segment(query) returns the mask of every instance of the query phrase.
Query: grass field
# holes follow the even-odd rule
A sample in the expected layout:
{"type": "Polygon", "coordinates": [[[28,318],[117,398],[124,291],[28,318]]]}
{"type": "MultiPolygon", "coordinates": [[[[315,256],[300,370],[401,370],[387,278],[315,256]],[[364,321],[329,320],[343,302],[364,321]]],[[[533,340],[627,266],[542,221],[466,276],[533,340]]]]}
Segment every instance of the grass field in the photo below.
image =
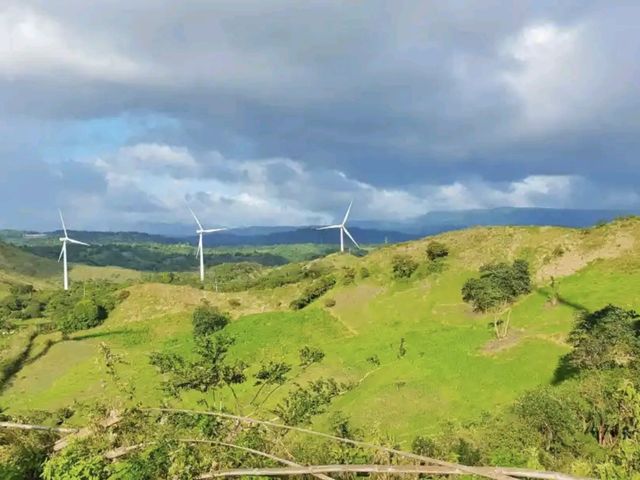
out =
{"type": "MultiPolygon", "coordinates": [[[[464,422],[507,404],[527,389],[552,382],[559,358],[569,349],[564,340],[580,308],[597,309],[611,302],[629,308],[640,308],[640,247],[634,240],[640,232],[640,221],[626,220],[588,230],[536,227],[477,228],[438,236],[451,250],[442,273],[418,274],[408,282],[390,279],[391,256],[402,251],[423,262],[427,240],[381,248],[362,258],[335,254],[318,261],[335,267],[340,282],[327,296],[335,299],[335,306],[327,309],[322,298],[303,310],[291,312],[287,306],[302,288],[301,284],[262,291],[219,293],[163,284],[139,284],[128,287],[130,295],[101,327],[77,333],[65,342],[56,334],[38,336],[24,365],[0,396],[0,405],[12,412],[28,409],[51,409],[66,406],[77,400],[99,399],[118,393],[108,380],[100,355],[100,342],[107,344],[128,363],[120,367],[123,379],[136,387],[136,400],[150,406],[161,403],[160,377],[149,364],[148,356],[153,350],[190,354],[192,347],[190,313],[203,297],[233,314],[234,321],[226,328],[237,340],[231,354],[256,366],[262,360],[283,360],[296,365],[291,374],[300,383],[323,376],[352,383],[353,388],[335,400],[328,413],[317,419],[317,427],[324,428],[329,414],[339,410],[350,416],[355,425],[389,432],[402,442],[409,442],[416,434],[434,432],[445,422],[464,422]],[[511,260],[522,257],[530,261],[536,281],[536,289],[513,306],[509,337],[496,342],[489,317],[473,313],[460,299],[460,287],[483,263],[495,260],[511,260]],[[324,361],[305,370],[297,366],[298,350],[305,345],[320,347],[326,354],[324,361]],[[366,266],[371,275],[346,286],[341,279],[341,268],[366,266]],[[556,277],[561,301],[553,307],[548,301],[550,275],[556,277]],[[399,355],[400,340],[404,339],[406,354],[399,355]],[[379,365],[366,360],[377,355],[379,365]],[[238,300],[239,306],[231,307],[229,299],[238,300]]],[[[238,391],[245,403],[253,390],[248,385],[238,391]]],[[[182,403],[197,406],[198,395],[188,395],[182,403]]],[[[77,266],[75,273],[93,276],[96,272],[77,266]]],[[[271,406],[287,392],[283,389],[272,396],[271,406]]]]}

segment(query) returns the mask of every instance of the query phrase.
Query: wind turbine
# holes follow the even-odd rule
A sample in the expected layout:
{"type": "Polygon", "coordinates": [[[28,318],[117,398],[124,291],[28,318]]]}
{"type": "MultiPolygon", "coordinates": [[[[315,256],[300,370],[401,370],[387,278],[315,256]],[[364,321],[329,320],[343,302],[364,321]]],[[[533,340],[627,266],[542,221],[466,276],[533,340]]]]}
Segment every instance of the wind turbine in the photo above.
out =
{"type": "Polygon", "coordinates": [[[204,268],[203,245],[203,235],[206,233],[210,233],[227,230],[226,228],[204,229],[201,224],[194,212],[189,207],[189,209],[197,224],[199,229],[195,230],[199,237],[198,244],[198,248],[196,254],[197,257],[199,254],[200,268],[200,278],[201,282],[204,282],[204,268]]]}
{"type": "Polygon", "coordinates": [[[64,237],[60,237],[59,239],[62,243],[62,248],[59,256],[58,263],[62,258],[63,262],[64,278],[63,282],[64,290],[68,290],[68,277],[67,254],[67,242],[80,245],[89,246],[89,244],[73,239],[68,236],[62,213],[59,209],[60,217],[64,234],[64,237]]]}
{"type": "Polygon", "coordinates": [[[340,229],[340,248],[341,252],[344,252],[344,233],[348,236],[358,249],[360,249],[359,244],[355,240],[346,227],[346,223],[348,219],[353,202],[350,202],[349,206],[343,219],[342,223],[318,228],[317,230],[340,229]]]}

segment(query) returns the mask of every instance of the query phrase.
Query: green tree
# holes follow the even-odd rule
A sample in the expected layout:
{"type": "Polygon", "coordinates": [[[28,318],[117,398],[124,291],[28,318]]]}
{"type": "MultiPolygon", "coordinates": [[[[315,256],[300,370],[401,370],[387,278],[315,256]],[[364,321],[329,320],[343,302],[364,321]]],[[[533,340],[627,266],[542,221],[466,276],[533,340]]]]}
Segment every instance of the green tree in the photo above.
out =
{"type": "Polygon", "coordinates": [[[248,365],[238,361],[232,363],[226,360],[229,349],[234,343],[234,339],[221,333],[197,338],[195,351],[196,359],[188,359],[173,353],[167,353],[153,352],[150,356],[150,363],[156,367],[160,373],[167,374],[162,387],[171,396],[178,397],[184,391],[193,390],[201,392],[215,392],[226,385],[236,398],[234,386],[246,381],[245,371],[248,365]]]}
{"type": "Polygon", "coordinates": [[[447,257],[449,253],[448,247],[444,244],[440,242],[436,241],[431,241],[427,246],[426,253],[429,260],[433,261],[439,258],[447,257]]]}
{"type": "Polygon", "coordinates": [[[74,306],[72,310],[62,322],[59,328],[62,332],[66,334],[81,330],[95,327],[99,325],[105,317],[104,309],[100,308],[92,299],[85,299],[77,302],[74,306]]]}
{"type": "Polygon", "coordinates": [[[327,275],[316,280],[308,287],[303,292],[301,296],[291,302],[290,307],[294,310],[298,310],[303,308],[323,295],[335,285],[337,279],[332,275],[327,275]]]}
{"type": "Polygon", "coordinates": [[[640,323],[638,314],[632,310],[628,310],[612,305],[608,305],[602,309],[591,313],[582,313],[579,317],[576,325],[570,334],[568,340],[574,347],[567,357],[568,363],[575,368],[583,370],[598,369],[605,369],[617,367],[625,367],[637,362],[640,355],[640,323]]]}
{"type": "Polygon", "coordinates": [[[394,278],[399,279],[403,279],[410,278],[415,271],[418,267],[418,263],[414,260],[408,255],[404,254],[398,254],[393,257],[392,262],[392,271],[394,278]]]}
{"type": "Polygon", "coordinates": [[[324,359],[325,353],[320,349],[316,347],[311,347],[306,345],[299,351],[300,365],[305,368],[315,363],[319,363],[324,359]]]}
{"type": "Polygon", "coordinates": [[[515,260],[512,265],[505,263],[499,263],[483,265],[480,269],[480,277],[467,280],[461,290],[463,301],[471,303],[475,311],[485,312],[510,303],[518,297],[531,291],[531,282],[528,264],[525,260],[515,260]]]}
{"type": "Polygon", "coordinates": [[[229,323],[230,319],[228,315],[222,312],[217,308],[211,305],[206,300],[194,309],[192,316],[193,334],[196,337],[200,337],[212,334],[221,330],[229,323]]]}

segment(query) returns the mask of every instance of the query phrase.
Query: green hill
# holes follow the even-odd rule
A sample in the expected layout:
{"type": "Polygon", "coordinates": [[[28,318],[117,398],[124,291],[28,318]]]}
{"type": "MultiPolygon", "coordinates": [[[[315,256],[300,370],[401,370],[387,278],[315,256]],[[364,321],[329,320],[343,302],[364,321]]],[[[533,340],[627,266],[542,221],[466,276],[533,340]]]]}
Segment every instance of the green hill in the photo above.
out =
{"type": "MultiPolygon", "coordinates": [[[[564,341],[579,309],[597,309],[611,302],[627,308],[640,308],[640,228],[640,219],[627,219],[587,230],[546,227],[509,227],[475,228],[433,237],[447,245],[450,253],[439,269],[429,265],[424,251],[431,238],[380,248],[363,257],[335,254],[312,262],[304,267],[331,271],[338,281],[329,292],[302,310],[292,311],[288,306],[313,280],[306,277],[296,283],[262,287],[255,281],[247,291],[218,292],[171,284],[141,283],[128,287],[129,295],[100,327],[76,333],[64,342],[56,332],[36,338],[29,359],[0,396],[0,404],[13,413],[29,409],[52,409],[69,405],[75,400],[98,399],[117,392],[109,382],[100,355],[101,341],[125,358],[120,373],[124,381],[136,386],[135,398],[148,406],[161,403],[160,377],[149,363],[149,354],[155,350],[190,355],[194,346],[191,334],[191,311],[204,298],[232,314],[233,322],[225,329],[237,339],[231,354],[251,364],[253,373],[260,361],[283,360],[295,366],[292,373],[298,383],[322,376],[349,383],[352,387],[333,402],[328,412],[317,419],[317,428],[324,428],[331,412],[342,411],[358,426],[376,426],[406,444],[417,434],[436,432],[444,422],[465,422],[511,402],[529,388],[552,383],[560,357],[570,349],[564,341]],[[514,260],[520,258],[529,261],[535,284],[533,292],[519,299],[512,309],[510,334],[497,341],[491,325],[492,316],[475,313],[461,299],[461,287],[484,263],[514,260]],[[391,273],[393,257],[399,254],[411,256],[420,266],[409,280],[394,280],[391,273]],[[306,345],[323,349],[325,360],[304,370],[298,366],[298,351],[306,345]],[[560,300],[556,305],[549,303],[551,277],[555,278],[560,300]]],[[[37,271],[44,279],[56,272],[56,263],[41,259],[43,272],[37,271]]],[[[195,407],[200,396],[189,394],[181,403],[195,407]]],[[[288,392],[284,387],[268,401],[274,405],[288,392]]],[[[238,389],[239,398],[248,403],[249,386],[238,389]]],[[[259,275],[273,275],[292,266],[285,266],[259,275]]],[[[231,397],[220,400],[231,405],[231,397]]]]}
{"type": "Polygon", "coordinates": [[[7,291],[10,284],[15,283],[34,283],[41,286],[48,285],[53,276],[57,274],[60,268],[57,262],[34,255],[14,246],[0,242],[0,294],[7,291]]]}

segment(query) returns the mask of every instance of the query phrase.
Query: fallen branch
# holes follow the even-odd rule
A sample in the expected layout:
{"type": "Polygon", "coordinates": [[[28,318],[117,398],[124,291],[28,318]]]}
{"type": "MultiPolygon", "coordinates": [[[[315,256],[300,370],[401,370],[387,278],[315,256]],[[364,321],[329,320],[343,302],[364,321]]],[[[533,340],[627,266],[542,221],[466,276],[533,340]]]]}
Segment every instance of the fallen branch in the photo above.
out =
{"type": "Polygon", "coordinates": [[[471,474],[495,480],[513,480],[513,477],[497,472],[495,473],[481,471],[474,467],[470,467],[451,463],[424,456],[361,441],[344,438],[308,429],[281,424],[275,422],[262,420],[219,412],[202,411],[183,409],[161,408],[146,408],[141,411],[151,411],[171,413],[182,413],[213,416],[224,418],[237,420],[248,423],[260,424],[299,432],[326,438],[341,442],[364,447],[377,449],[416,460],[454,469],[458,469],[464,473],[471,474]]]}
{"type": "Polygon", "coordinates": [[[59,433],[75,433],[79,431],[79,429],[72,428],[52,427],[38,425],[24,424],[12,422],[0,422],[0,428],[16,429],[38,431],[47,431],[59,433]]]}
{"type": "MultiPolygon", "coordinates": [[[[177,441],[188,443],[199,443],[224,446],[227,447],[241,450],[267,458],[289,466],[293,468],[308,468],[291,461],[266,452],[225,442],[210,440],[188,439],[180,439],[177,441]]],[[[330,477],[321,473],[309,473],[312,475],[323,480],[334,480],[330,477]]],[[[211,478],[209,473],[198,477],[200,479],[204,479],[211,478]]]]}
{"type": "MultiPolygon", "coordinates": [[[[84,427],[84,428],[77,430],[61,439],[56,442],[53,447],[54,452],[60,451],[69,445],[73,440],[86,438],[92,434],[94,428],[88,427],[84,427]]],[[[111,411],[108,418],[99,423],[99,427],[107,428],[116,424],[122,420],[122,418],[116,411],[111,411]]]]}
{"type": "Polygon", "coordinates": [[[104,454],[104,458],[111,460],[115,460],[131,452],[139,449],[149,444],[150,443],[142,443],[129,446],[122,446],[109,451],[104,454]]]}
{"type": "MultiPolygon", "coordinates": [[[[204,480],[223,477],[252,476],[282,476],[305,475],[324,473],[372,473],[405,474],[452,475],[469,475],[466,471],[458,467],[450,467],[427,465],[317,465],[319,466],[240,469],[231,469],[212,472],[198,478],[204,480]]],[[[493,467],[479,467],[475,469],[487,473],[498,473],[515,477],[542,480],[590,480],[571,476],[556,472],[543,472],[526,469],[493,467]]]]}

